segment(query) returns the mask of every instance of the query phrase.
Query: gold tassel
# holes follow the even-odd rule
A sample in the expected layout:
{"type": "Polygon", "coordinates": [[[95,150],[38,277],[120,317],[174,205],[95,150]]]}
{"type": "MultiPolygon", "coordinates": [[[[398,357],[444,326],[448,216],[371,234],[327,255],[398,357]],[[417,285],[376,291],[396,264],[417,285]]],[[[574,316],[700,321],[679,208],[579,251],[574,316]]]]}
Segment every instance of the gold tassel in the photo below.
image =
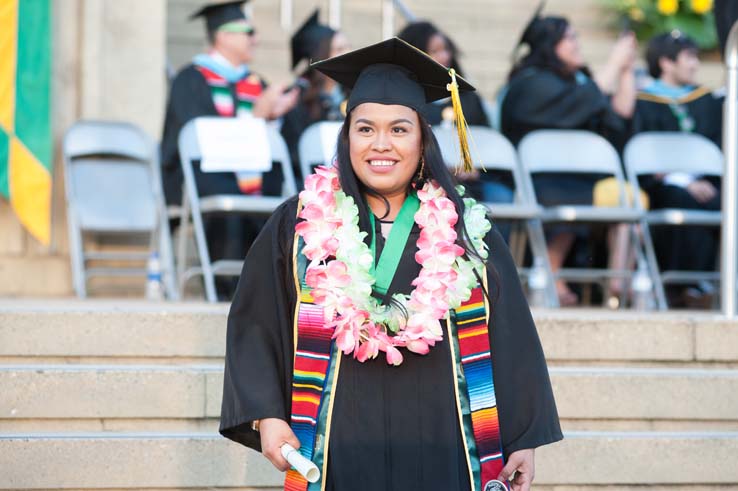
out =
{"type": "MultiPolygon", "coordinates": [[[[469,146],[468,137],[467,124],[462,109],[459,92],[459,87],[456,78],[456,71],[452,68],[448,70],[452,81],[447,86],[447,90],[451,92],[452,105],[454,113],[454,118],[459,141],[460,157],[460,164],[464,172],[470,173],[473,169],[473,165],[469,146]]],[[[459,166],[457,166],[457,174],[459,171],[459,166]]]]}

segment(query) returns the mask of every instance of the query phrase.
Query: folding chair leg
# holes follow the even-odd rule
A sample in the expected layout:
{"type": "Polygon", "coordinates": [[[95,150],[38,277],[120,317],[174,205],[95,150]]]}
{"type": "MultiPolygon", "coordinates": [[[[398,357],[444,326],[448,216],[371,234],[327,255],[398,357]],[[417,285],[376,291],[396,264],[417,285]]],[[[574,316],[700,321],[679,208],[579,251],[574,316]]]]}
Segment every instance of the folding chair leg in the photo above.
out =
{"type": "Polygon", "coordinates": [[[159,255],[161,259],[162,269],[163,274],[162,279],[166,294],[166,298],[173,301],[179,300],[179,293],[176,284],[175,272],[173,256],[173,247],[171,239],[171,233],[168,222],[168,218],[165,213],[161,213],[160,216],[158,230],[158,243],[159,255]]]}
{"type": "Polygon", "coordinates": [[[655,252],[649,226],[646,221],[642,219],[640,228],[642,238],[643,246],[645,250],[646,262],[650,272],[653,283],[658,309],[664,311],[668,309],[668,305],[655,252]]]}
{"type": "Polygon", "coordinates": [[[87,298],[85,264],[83,244],[84,243],[81,231],[76,225],[75,218],[69,215],[68,220],[70,257],[71,262],[73,285],[77,297],[83,299],[87,298]]]}
{"type": "Polygon", "coordinates": [[[546,291],[547,303],[550,308],[558,308],[560,305],[558,300],[558,296],[555,285],[555,278],[552,271],[548,255],[545,238],[541,221],[536,219],[526,221],[526,223],[531,250],[534,257],[539,257],[543,263],[547,273],[548,279],[546,291]]]}
{"type": "Polygon", "coordinates": [[[178,228],[176,262],[176,270],[177,284],[180,298],[184,298],[185,278],[184,274],[187,268],[188,253],[187,246],[187,242],[189,231],[189,218],[190,214],[189,205],[189,200],[186,192],[183,189],[183,198],[180,210],[180,220],[178,228]]]}
{"type": "Polygon", "coordinates": [[[215,286],[214,275],[208,249],[205,230],[201,214],[199,208],[195,203],[191,203],[191,215],[194,230],[200,264],[202,271],[206,297],[207,301],[211,303],[217,302],[217,296],[215,286]]]}

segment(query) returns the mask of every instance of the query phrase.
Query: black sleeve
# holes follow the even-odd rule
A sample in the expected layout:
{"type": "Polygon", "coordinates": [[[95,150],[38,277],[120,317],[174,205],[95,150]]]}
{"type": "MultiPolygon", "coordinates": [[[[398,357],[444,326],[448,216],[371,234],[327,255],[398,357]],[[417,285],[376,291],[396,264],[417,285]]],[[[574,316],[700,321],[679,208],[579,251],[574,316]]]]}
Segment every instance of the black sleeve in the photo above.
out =
{"type": "Polygon", "coordinates": [[[282,205],[271,217],[250,249],[245,262],[228,318],[223,396],[220,425],[220,433],[227,438],[260,451],[260,437],[250,426],[251,421],[264,418],[279,418],[287,421],[290,413],[291,379],[293,360],[293,316],[296,303],[296,292],[292,271],[292,249],[297,199],[293,198],[282,205]]]}
{"type": "Polygon", "coordinates": [[[163,168],[179,168],[178,138],[180,131],[185,124],[196,117],[217,115],[209,88],[203,76],[194,66],[190,65],[182,70],[172,82],[166,113],[161,146],[161,160],[163,168]]]}
{"type": "Polygon", "coordinates": [[[596,132],[609,139],[617,139],[627,130],[625,121],[612,110],[608,99],[591,80],[584,84],[577,84],[573,81],[567,81],[546,70],[535,70],[519,74],[511,83],[502,103],[501,114],[502,132],[516,144],[528,132],[538,129],[584,129],[596,132]]]}
{"type": "Polygon", "coordinates": [[[491,266],[488,272],[489,291],[492,305],[490,323],[495,389],[497,400],[503,446],[505,457],[520,449],[533,448],[563,439],[555,402],[544,355],[534,322],[520,283],[517,270],[504,240],[495,229],[488,234],[488,241],[491,266]]]}

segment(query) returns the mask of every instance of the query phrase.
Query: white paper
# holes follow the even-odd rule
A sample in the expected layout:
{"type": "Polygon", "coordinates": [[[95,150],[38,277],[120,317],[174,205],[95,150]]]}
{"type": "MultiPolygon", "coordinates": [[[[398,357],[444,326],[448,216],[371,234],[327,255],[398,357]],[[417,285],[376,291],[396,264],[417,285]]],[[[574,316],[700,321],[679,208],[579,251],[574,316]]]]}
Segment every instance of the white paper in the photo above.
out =
{"type": "Polygon", "coordinates": [[[306,458],[290,445],[286,443],[282,445],[281,450],[282,455],[308,482],[313,483],[317,482],[320,477],[320,472],[315,464],[306,458]]]}
{"type": "Polygon", "coordinates": [[[320,136],[323,153],[323,164],[330,167],[336,154],[337,141],[342,123],[338,122],[323,122],[320,127],[320,136]]]}
{"type": "Polygon", "coordinates": [[[196,131],[202,159],[200,165],[202,172],[245,172],[256,173],[269,171],[272,166],[272,160],[266,123],[262,118],[246,117],[236,118],[209,118],[196,120],[196,131]]]}

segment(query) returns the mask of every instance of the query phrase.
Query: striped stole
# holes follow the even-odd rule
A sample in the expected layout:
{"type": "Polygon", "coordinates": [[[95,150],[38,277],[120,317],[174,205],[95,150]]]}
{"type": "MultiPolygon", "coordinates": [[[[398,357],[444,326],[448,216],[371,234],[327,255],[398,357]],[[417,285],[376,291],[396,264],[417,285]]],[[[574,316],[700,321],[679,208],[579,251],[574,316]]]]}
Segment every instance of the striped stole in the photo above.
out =
{"type": "Polygon", "coordinates": [[[477,287],[472,290],[470,298],[455,310],[455,319],[460,356],[466,383],[474,438],[481,470],[482,491],[487,491],[490,481],[496,480],[504,465],[494,384],[486,305],[482,287],[477,287]]]}
{"type": "MultiPolygon", "coordinates": [[[[216,73],[202,66],[195,65],[196,69],[202,74],[211,90],[211,94],[215,108],[219,115],[223,117],[233,117],[242,113],[251,113],[254,104],[262,92],[262,84],[260,78],[253,74],[249,75],[235,83],[235,89],[236,101],[234,101],[231,85],[228,81],[216,73]]],[[[237,177],[239,189],[243,194],[260,195],[262,186],[262,173],[238,172],[237,177]]]]}
{"type": "MultiPolygon", "coordinates": [[[[303,283],[297,319],[297,344],[295,352],[293,375],[292,398],[291,427],[300,442],[299,452],[306,458],[313,460],[316,444],[316,433],[323,394],[331,362],[331,354],[333,329],[326,329],[322,307],[315,305],[307,287],[303,283]]],[[[285,491],[307,491],[309,482],[292,468],[286,474],[284,487],[285,491]]]]}

